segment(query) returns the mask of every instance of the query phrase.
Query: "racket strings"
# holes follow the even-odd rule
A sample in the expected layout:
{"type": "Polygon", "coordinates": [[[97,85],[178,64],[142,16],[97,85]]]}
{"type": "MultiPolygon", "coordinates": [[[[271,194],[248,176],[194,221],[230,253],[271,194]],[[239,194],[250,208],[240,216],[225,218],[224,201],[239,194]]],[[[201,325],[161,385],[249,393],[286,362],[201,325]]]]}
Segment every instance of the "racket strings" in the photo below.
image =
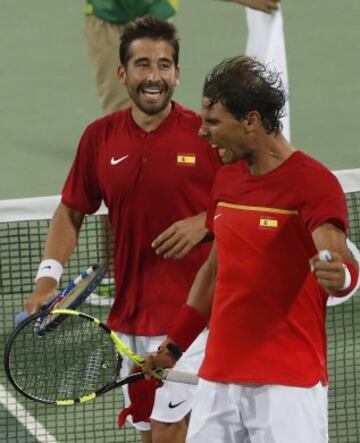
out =
{"type": "Polygon", "coordinates": [[[34,322],[29,323],[20,331],[13,344],[10,355],[9,364],[11,374],[16,384],[24,391],[33,397],[50,402],[60,400],[72,400],[95,392],[112,381],[117,377],[119,369],[118,355],[115,347],[109,335],[95,323],[78,316],[66,316],[65,321],[61,322],[54,331],[50,331],[44,335],[40,335],[34,331],[34,322]]]}

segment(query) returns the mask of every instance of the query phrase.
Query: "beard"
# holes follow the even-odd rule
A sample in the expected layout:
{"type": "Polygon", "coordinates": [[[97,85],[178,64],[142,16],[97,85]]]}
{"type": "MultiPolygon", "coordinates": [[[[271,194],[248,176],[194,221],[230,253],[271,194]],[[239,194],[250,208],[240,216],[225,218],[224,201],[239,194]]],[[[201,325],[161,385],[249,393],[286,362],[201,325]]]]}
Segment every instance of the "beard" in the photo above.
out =
{"type": "Polygon", "coordinates": [[[150,115],[154,115],[164,110],[169,104],[174,93],[175,86],[171,86],[164,82],[144,82],[136,86],[127,86],[128,93],[130,97],[135,104],[140,110],[146,114],[150,115]],[[155,93],[145,93],[146,89],[154,92],[155,93]]]}

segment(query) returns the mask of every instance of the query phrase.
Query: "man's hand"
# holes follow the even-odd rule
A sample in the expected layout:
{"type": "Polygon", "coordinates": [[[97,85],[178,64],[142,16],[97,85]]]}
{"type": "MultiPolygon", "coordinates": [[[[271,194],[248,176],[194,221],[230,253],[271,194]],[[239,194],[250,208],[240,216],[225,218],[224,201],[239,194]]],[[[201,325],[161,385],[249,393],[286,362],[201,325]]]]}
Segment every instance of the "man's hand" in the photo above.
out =
{"type": "Polygon", "coordinates": [[[26,300],[24,304],[25,311],[29,314],[32,314],[38,311],[49,301],[57,294],[56,287],[56,281],[52,278],[42,277],[44,278],[39,279],[35,287],[34,291],[26,300]]]}
{"type": "Polygon", "coordinates": [[[229,0],[231,1],[248,7],[252,9],[260,11],[265,13],[270,14],[278,9],[280,0],[229,0]]]}
{"type": "Polygon", "coordinates": [[[341,290],[344,284],[345,280],[345,273],[344,269],[342,265],[342,258],[337,252],[331,251],[330,252],[331,259],[328,261],[323,261],[319,259],[319,254],[315,255],[310,261],[311,268],[314,272],[318,282],[327,292],[332,293],[330,292],[341,290]]]}
{"type": "MultiPolygon", "coordinates": [[[[163,368],[173,368],[176,363],[174,356],[167,350],[165,346],[160,345],[159,349],[157,353],[144,356],[145,363],[142,367],[142,369],[146,379],[150,379],[152,376],[152,370],[158,367],[163,368]]],[[[165,340],[164,344],[165,343],[169,340],[165,340]]]]}
{"type": "Polygon", "coordinates": [[[155,250],[157,255],[162,255],[165,259],[169,258],[174,259],[181,259],[196,245],[203,239],[207,232],[205,225],[205,213],[202,213],[195,216],[184,219],[176,222],[164,231],[152,242],[152,246],[155,250]]]}

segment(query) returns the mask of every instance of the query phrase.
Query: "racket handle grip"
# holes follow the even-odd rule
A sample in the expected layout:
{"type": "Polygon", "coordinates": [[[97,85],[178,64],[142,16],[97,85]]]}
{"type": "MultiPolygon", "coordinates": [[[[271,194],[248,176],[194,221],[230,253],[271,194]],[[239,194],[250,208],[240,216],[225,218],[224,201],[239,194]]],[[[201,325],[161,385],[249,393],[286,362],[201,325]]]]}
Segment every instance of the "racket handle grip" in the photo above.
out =
{"type": "Polygon", "coordinates": [[[14,322],[15,322],[15,326],[17,326],[28,317],[28,313],[24,311],[15,315],[14,322]]]}
{"type": "Polygon", "coordinates": [[[174,369],[167,369],[165,370],[166,374],[165,380],[170,382],[185,383],[183,384],[197,385],[198,383],[198,377],[196,374],[183,371],[174,369]]]}

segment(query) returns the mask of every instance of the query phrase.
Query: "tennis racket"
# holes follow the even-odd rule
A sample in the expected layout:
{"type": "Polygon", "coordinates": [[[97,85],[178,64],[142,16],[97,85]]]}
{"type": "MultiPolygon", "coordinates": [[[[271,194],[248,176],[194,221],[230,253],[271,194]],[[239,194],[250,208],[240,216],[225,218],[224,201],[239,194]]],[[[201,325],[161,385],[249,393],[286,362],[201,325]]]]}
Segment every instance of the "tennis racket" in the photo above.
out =
{"type": "MultiPolygon", "coordinates": [[[[54,309],[55,307],[61,309],[74,309],[84,302],[85,300],[101,282],[107,272],[107,268],[105,264],[101,264],[99,265],[93,265],[79,275],[68,284],[62,291],[57,294],[46,304],[42,310],[42,315],[39,316],[35,329],[38,334],[44,334],[56,327],[63,317],[49,316],[45,314],[46,312],[54,309]]],[[[22,313],[17,315],[15,322],[16,326],[27,317],[27,313],[22,313]]]]}
{"type": "MultiPolygon", "coordinates": [[[[57,309],[46,312],[46,316],[58,318],[58,323],[56,328],[43,335],[39,335],[36,330],[41,313],[37,313],[29,317],[16,328],[8,339],[5,350],[5,370],[8,378],[13,385],[22,395],[38,402],[63,406],[86,402],[122,385],[144,378],[143,373],[135,373],[123,378],[119,378],[123,355],[127,355],[139,368],[144,364],[144,359],[135,353],[120,340],[116,333],[99,320],[86,314],[77,311],[64,309],[57,309]]],[[[180,371],[157,368],[153,372],[153,376],[159,380],[179,382],[190,384],[197,384],[198,379],[196,375],[180,371]]]]}

